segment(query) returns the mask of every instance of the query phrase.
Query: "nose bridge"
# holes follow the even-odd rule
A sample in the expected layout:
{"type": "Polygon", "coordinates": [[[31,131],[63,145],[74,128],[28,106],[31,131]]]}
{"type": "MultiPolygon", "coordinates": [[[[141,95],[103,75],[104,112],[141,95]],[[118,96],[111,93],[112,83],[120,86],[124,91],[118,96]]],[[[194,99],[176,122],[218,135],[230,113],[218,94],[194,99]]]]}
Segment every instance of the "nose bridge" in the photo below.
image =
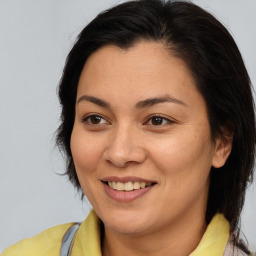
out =
{"type": "Polygon", "coordinates": [[[109,139],[109,144],[105,152],[105,159],[115,165],[119,167],[125,167],[129,163],[140,163],[144,161],[146,156],[142,141],[139,135],[139,131],[138,131],[137,127],[133,126],[133,125],[126,122],[126,123],[119,124],[113,129],[112,134],[109,139]]]}

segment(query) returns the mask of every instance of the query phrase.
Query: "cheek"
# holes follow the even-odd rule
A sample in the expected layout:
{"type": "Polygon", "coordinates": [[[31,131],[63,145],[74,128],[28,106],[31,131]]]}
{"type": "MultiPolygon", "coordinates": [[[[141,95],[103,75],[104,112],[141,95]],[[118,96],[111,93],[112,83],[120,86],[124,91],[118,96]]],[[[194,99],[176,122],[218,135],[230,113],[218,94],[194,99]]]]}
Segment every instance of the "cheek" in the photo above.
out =
{"type": "Polygon", "coordinates": [[[76,169],[78,176],[83,175],[85,175],[93,171],[98,163],[100,158],[102,154],[102,141],[98,139],[91,136],[89,136],[82,131],[80,131],[81,129],[74,127],[71,137],[70,145],[73,158],[76,169]]]}
{"type": "Polygon", "coordinates": [[[203,173],[208,174],[209,170],[210,170],[213,153],[213,146],[211,142],[207,132],[202,130],[199,133],[196,128],[194,131],[188,130],[178,134],[177,133],[170,136],[159,143],[158,141],[158,146],[152,144],[151,154],[155,165],[156,165],[167,175],[172,175],[174,179],[174,177],[180,178],[180,176],[192,177],[194,176],[202,175],[203,173]]]}
{"type": "Polygon", "coordinates": [[[152,153],[151,157],[154,162],[154,167],[161,172],[161,180],[160,181],[163,186],[162,196],[164,205],[170,212],[173,211],[173,205],[175,205],[176,209],[185,210],[192,205],[198,205],[199,201],[201,206],[207,201],[207,196],[209,183],[209,179],[208,179],[211,166],[212,149],[212,145],[209,141],[208,136],[200,135],[202,136],[197,135],[197,132],[188,134],[186,131],[185,133],[175,134],[175,136],[170,136],[169,139],[161,142],[158,148],[152,146],[152,153]]]}

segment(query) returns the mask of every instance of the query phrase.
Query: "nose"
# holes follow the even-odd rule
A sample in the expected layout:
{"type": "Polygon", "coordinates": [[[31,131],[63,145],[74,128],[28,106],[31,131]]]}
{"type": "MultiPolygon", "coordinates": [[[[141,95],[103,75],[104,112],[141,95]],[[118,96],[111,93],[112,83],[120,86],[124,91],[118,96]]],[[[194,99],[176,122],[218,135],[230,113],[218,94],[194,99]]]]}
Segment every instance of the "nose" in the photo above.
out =
{"type": "Polygon", "coordinates": [[[144,162],[146,158],[146,151],[143,147],[143,142],[141,137],[138,131],[134,128],[129,128],[124,126],[115,129],[109,138],[109,142],[106,148],[103,156],[105,161],[106,161],[117,167],[122,168],[126,167],[132,164],[140,164],[144,162]]]}

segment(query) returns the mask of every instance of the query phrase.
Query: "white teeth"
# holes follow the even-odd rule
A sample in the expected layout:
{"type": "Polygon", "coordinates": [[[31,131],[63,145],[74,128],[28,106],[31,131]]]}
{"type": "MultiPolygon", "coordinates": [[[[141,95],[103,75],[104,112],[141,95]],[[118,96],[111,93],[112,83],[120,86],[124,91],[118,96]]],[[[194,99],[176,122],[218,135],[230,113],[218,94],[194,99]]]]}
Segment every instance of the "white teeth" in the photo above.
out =
{"type": "Polygon", "coordinates": [[[140,188],[145,188],[146,186],[146,182],[141,182],[140,186],[142,187],[140,188]]]}
{"type": "Polygon", "coordinates": [[[141,182],[135,181],[137,182],[128,182],[124,183],[120,182],[113,182],[109,181],[108,183],[109,187],[110,187],[115,190],[122,191],[130,191],[142,188],[148,187],[152,185],[152,183],[141,182]]]}
{"type": "Polygon", "coordinates": [[[125,191],[129,191],[133,190],[133,183],[132,182],[128,182],[126,183],[125,184],[125,191]]]}
{"type": "Polygon", "coordinates": [[[133,185],[133,189],[140,189],[140,182],[134,182],[133,185]]]}
{"type": "Polygon", "coordinates": [[[117,182],[112,181],[114,182],[112,182],[112,187],[113,189],[117,189],[117,182]]]}
{"type": "Polygon", "coordinates": [[[120,182],[117,182],[116,190],[121,191],[119,190],[124,190],[125,186],[125,184],[120,182]]]}

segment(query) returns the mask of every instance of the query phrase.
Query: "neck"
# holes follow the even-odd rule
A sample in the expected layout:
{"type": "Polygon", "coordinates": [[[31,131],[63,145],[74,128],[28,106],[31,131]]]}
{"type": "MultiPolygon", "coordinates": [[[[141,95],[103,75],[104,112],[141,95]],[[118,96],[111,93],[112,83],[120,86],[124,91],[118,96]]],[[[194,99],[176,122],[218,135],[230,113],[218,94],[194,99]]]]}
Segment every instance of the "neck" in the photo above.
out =
{"type": "Polygon", "coordinates": [[[102,252],[104,256],[119,256],[117,255],[128,256],[132,255],[143,256],[145,255],[150,256],[162,255],[183,256],[188,256],[198,245],[206,229],[205,217],[203,212],[198,216],[198,212],[195,214],[188,214],[180,218],[173,222],[174,224],[167,225],[158,231],[149,232],[141,234],[124,234],[116,232],[106,227],[102,246],[102,252]]]}

